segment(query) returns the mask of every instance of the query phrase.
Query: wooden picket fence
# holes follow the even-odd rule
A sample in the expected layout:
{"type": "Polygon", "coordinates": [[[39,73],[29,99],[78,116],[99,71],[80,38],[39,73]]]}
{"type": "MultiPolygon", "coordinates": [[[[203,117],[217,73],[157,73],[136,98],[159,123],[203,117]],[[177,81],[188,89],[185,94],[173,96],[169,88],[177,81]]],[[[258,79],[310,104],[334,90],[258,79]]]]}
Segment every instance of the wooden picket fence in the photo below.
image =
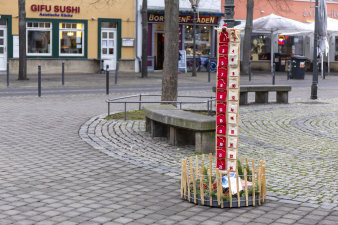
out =
{"type": "Polygon", "coordinates": [[[187,200],[196,204],[205,205],[213,207],[232,207],[251,206],[261,205],[266,199],[267,188],[266,187],[266,177],[265,172],[266,166],[265,162],[258,160],[256,168],[254,159],[250,160],[247,157],[244,162],[242,159],[237,160],[237,167],[236,172],[224,171],[226,170],[213,169],[213,155],[209,154],[207,157],[203,154],[200,160],[198,156],[182,160],[181,175],[181,198],[187,200]],[[225,191],[222,185],[222,177],[228,176],[229,189],[225,191]],[[236,173],[236,187],[231,187],[230,177],[231,173],[236,173]],[[237,188],[236,193],[232,195],[232,188],[237,188]],[[241,182],[243,190],[241,192],[239,182],[241,182]]]}

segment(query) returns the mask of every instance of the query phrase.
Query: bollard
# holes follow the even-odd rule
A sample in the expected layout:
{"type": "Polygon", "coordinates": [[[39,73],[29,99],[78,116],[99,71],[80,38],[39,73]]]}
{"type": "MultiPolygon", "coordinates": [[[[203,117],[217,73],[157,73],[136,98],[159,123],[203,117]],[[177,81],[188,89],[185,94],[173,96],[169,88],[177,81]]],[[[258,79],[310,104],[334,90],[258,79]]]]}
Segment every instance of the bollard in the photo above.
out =
{"type": "Polygon", "coordinates": [[[273,64],[273,72],[272,76],[273,74],[272,80],[272,84],[275,85],[275,75],[276,71],[275,73],[276,66],[274,62],[273,64]]]}
{"type": "Polygon", "coordinates": [[[109,65],[107,65],[106,68],[106,95],[109,95],[109,65]]]}
{"type": "Polygon", "coordinates": [[[287,80],[290,80],[290,74],[291,66],[291,62],[289,59],[287,62],[287,80]]]}
{"type": "Polygon", "coordinates": [[[211,70],[210,72],[211,68],[211,58],[209,58],[208,69],[208,83],[210,83],[210,76],[211,70]]]}
{"type": "Polygon", "coordinates": [[[62,62],[62,86],[64,86],[64,74],[65,76],[64,71],[64,62],[62,62]]]}
{"type": "Polygon", "coordinates": [[[41,97],[41,65],[38,65],[38,97],[41,97]]]}
{"type": "Polygon", "coordinates": [[[117,61],[115,75],[115,86],[117,83],[118,78],[119,66],[119,61],[117,61]]]}
{"type": "Polygon", "coordinates": [[[9,62],[7,62],[7,87],[9,87],[9,62]]]}
{"type": "Polygon", "coordinates": [[[249,82],[251,82],[251,60],[249,60],[249,82]]]}

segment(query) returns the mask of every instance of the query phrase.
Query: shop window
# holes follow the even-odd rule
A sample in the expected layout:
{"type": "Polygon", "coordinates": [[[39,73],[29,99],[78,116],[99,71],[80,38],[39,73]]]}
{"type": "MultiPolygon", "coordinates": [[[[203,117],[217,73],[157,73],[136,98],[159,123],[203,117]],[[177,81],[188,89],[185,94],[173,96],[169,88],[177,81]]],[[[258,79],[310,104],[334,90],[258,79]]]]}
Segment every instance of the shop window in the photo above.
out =
{"type": "Polygon", "coordinates": [[[52,32],[52,27],[51,23],[41,22],[28,22],[26,26],[27,28],[27,55],[30,56],[51,56],[52,52],[51,48],[52,32]]]}
{"type": "Polygon", "coordinates": [[[291,55],[303,55],[303,36],[286,36],[285,34],[284,39],[284,44],[279,44],[279,53],[281,53],[291,55]]]}
{"type": "Polygon", "coordinates": [[[270,60],[271,48],[271,39],[269,36],[257,34],[253,34],[252,36],[252,40],[251,53],[252,60],[270,60]]]}
{"type": "Polygon", "coordinates": [[[80,23],[60,23],[60,56],[83,56],[84,54],[84,24],[80,23]]]}
{"type": "Polygon", "coordinates": [[[338,37],[335,37],[335,61],[338,61],[338,37]]]}
{"type": "MultiPolygon", "coordinates": [[[[211,51],[211,33],[212,27],[208,26],[204,26],[198,25],[200,26],[196,26],[196,55],[201,56],[209,56],[209,55],[211,51]]],[[[193,26],[189,25],[186,25],[184,31],[184,48],[187,52],[187,56],[193,56],[193,26]]]]}

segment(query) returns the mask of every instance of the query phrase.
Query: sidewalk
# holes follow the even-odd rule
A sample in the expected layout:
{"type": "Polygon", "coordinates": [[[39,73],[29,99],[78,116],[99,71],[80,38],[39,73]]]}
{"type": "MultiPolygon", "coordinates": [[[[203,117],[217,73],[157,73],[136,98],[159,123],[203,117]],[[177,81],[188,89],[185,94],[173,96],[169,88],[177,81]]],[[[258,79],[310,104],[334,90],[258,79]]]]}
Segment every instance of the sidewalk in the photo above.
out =
{"type": "MultiPolygon", "coordinates": [[[[105,93],[106,83],[106,76],[103,72],[102,74],[65,74],[65,86],[62,88],[61,79],[61,74],[42,75],[42,90],[52,89],[54,94],[59,90],[67,95],[67,90],[74,89],[79,93],[87,91],[90,89],[101,89],[96,93],[105,93]]],[[[147,78],[141,78],[139,73],[134,73],[120,72],[119,75],[117,85],[114,84],[114,80],[115,72],[110,73],[110,86],[112,91],[121,88],[131,89],[136,88],[141,92],[150,88],[160,90],[162,82],[162,72],[149,73],[147,78]]],[[[288,85],[292,86],[292,90],[289,95],[289,101],[294,102],[303,99],[310,99],[312,79],[312,73],[307,73],[304,80],[287,80],[286,73],[276,73],[276,85],[288,85]]],[[[11,93],[16,91],[20,92],[20,89],[26,89],[37,92],[37,74],[28,75],[29,80],[25,81],[18,81],[16,76],[11,75],[10,86],[8,89],[6,86],[6,75],[2,74],[0,77],[0,93],[11,91],[11,93]]],[[[197,77],[192,77],[190,73],[184,73],[178,74],[178,86],[203,87],[212,87],[216,85],[216,73],[211,73],[210,77],[211,81],[208,84],[208,72],[197,73],[197,77]]],[[[318,99],[324,99],[335,98],[338,94],[338,73],[332,73],[323,80],[319,77],[318,84],[318,99]]],[[[264,84],[268,85],[272,85],[272,77],[271,73],[259,71],[253,71],[252,79],[250,83],[247,75],[241,75],[241,85],[260,85],[264,84]]],[[[275,95],[273,92],[270,96],[274,102],[275,95]]],[[[253,93],[249,93],[249,98],[253,100],[253,93]]],[[[73,95],[74,91],[69,93],[73,95]]],[[[22,96],[26,94],[22,92],[22,96]]]]}
{"type": "MultiPolygon", "coordinates": [[[[260,225],[265,224],[337,224],[338,214],[332,205],[310,207],[302,203],[296,204],[288,199],[279,199],[272,196],[263,206],[227,209],[220,209],[197,206],[180,199],[179,186],[174,178],[134,163],[135,157],[145,162],[149,159],[135,150],[159,152],[160,148],[165,152],[156,158],[150,156],[150,160],[159,160],[169,166],[173,165],[180,149],[175,148],[170,150],[169,146],[157,139],[142,139],[143,133],[134,132],[144,128],[136,123],[110,123],[94,119],[99,115],[106,113],[106,95],[102,93],[93,95],[46,96],[7,97],[0,98],[0,156],[0,224],[24,224],[45,225],[50,224],[69,225],[154,224],[227,224],[231,225],[242,224],[260,225]],[[92,147],[83,141],[109,139],[115,146],[108,146],[102,141],[92,147]],[[122,160],[107,155],[97,150],[105,151],[105,147],[114,151],[110,154],[128,159],[122,160]],[[109,130],[115,132],[105,136],[109,130]],[[120,138],[112,137],[114,133],[120,138]]],[[[287,179],[284,186],[276,186],[278,180],[271,180],[271,187],[284,189],[290,184],[299,196],[311,194],[311,191],[323,196],[323,203],[331,199],[337,203],[336,185],[323,189],[326,181],[330,181],[330,185],[334,184],[337,171],[336,130],[337,96],[333,99],[325,100],[324,104],[308,104],[298,103],[280,106],[275,104],[241,107],[244,129],[240,132],[245,138],[241,140],[243,153],[251,155],[271,157],[269,171],[273,174],[279,171],[290,171],[299,167],[300,179],[290,183],[287,179]],[[301,194],[304,184],[314,187],[301,194]],[[278,150],[279,145],[287,146],[282,150],[278,150]],[[289,164],[283,162],[288,159],[294,160],[289,164]],[[310,161],[303,166],[303,161],[310,161]],[[289,140],[293,143],[285,144],[289,140]]],[[[183,95],[208,95],[213,94],[210,87],[199,90],[188,90],[179,93],[183,95]]],[[[123,111],[123,105],[116,105],[113,111],[123,111]]],[[[114,93],[108,97],[120,97],[122,93],[114,93]]],[[[263,82],[266,77],[262,76],[258,78],[263,82]]]]}

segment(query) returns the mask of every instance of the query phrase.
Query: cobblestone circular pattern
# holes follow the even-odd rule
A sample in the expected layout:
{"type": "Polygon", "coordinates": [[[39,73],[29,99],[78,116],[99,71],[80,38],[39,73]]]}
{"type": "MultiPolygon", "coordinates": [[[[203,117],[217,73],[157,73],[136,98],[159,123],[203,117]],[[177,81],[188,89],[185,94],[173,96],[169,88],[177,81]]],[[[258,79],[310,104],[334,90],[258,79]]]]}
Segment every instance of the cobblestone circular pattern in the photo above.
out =
{"type": "MultiPolygon", "coordinates": [[[[320,207],[338,210],[337,181],[337,167],[338,159],[337,155],[338,137],[338,98],[320,102],[324,104],[307,104],[311,102],[302,102],[285,105],[270,104],[266,105],[245,106],[240,108],[240,140],[239,147],[240,157],[259,158],[267,162],[267,171],[268,195],[270,199],[278,199],[283,202],[315,207],[320,207]]],[[[81,126],[79,133],[82,139],[97,149],[113,157],[144,168],[178,178],[181,158],[196,155],[193,151],[193,146],[171,146],[162,138],[152,138],[145,132],[144,121],[120,121],[116,120],[110,121],[104,120],[104,115],[94,117],[81,126]]]]}

